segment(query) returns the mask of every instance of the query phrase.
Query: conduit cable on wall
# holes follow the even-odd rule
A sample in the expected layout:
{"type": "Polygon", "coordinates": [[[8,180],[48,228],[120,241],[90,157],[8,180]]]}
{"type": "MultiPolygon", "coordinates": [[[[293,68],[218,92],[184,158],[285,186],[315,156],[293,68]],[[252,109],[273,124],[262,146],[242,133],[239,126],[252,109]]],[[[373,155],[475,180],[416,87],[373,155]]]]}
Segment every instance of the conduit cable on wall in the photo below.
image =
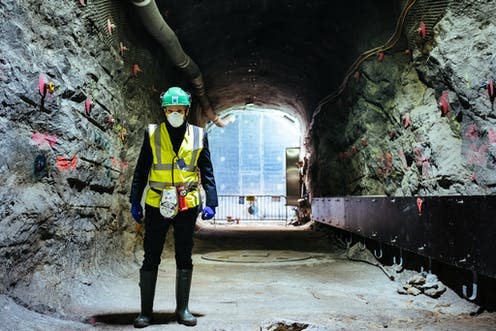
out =
{"type": "Polygon", "coordinates": [[[342,94],[347,85],[350,78],[358,69],[363,62],[373,56],[380,52],[384,52],[393,48],[397,43],[400,39],[406,17],[410,11],[417,1],[418,0],[408,0],[399,17],[394,32],[385,44],[382,45],[369,50],[361,54],[350,67],[346,73],[344,78],[341,84],[337,90],[320,101],[314,114],[314,118],[321,110],[323,105],[327,103],[331,100],[342,94]]]}

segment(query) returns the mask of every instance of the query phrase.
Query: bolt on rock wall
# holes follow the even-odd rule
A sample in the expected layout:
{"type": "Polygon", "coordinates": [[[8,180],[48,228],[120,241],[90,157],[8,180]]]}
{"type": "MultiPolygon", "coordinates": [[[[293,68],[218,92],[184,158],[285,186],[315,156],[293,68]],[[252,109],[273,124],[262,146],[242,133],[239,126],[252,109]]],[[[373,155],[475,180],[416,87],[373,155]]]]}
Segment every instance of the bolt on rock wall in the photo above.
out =
{"type": "Polygon", "coordinates": [[[399,196],[422,195],[471,195],[496,193],[496,116],[493,83],[496,79],[496,26],[490,22],[496,15],[495,3],[482,1],[451,2],[444,16],[429,34],[432,38],[425,38],[422,22],[418,22],[417,48],[407,50],[408,46],[397,46],[394,50],[365,62],[349,82],[347,91],[325,107],[314,121],[309,138],[314,147],[310,168],[311,185],[314,196],[351,195],[385,195],[399,196]]]}
{"type": "MultiPolygon", "coordinates": [[[[122,27],[119,35],[126,37],[124,50],[117,34],[118,28],[112,16],[101,18],[89,15],[92,6],[105,1],[92,1],[83,6],[77,1],[15,1],[1,0],[0,5],[0,148],[0,262],[0,292],[11,295],[21,302],[40,311],[63,311],[73,301],[68,294],[79,288],[89,286],[100,272],[125,265],[129,260],[134,238],[132,221],[128,214],[128,192],[132,173],[142,141],[144,124],[156,121],[160,112],[157,106],[158,96],[157,87],[165,85],[165,71],[172,67],[166,64],[153,75],[145,71],[158,63],[157,58],[143,49],[136,51],[146,40],[146,36],[134,36],[122,27]],[[141,57],[150,61],[141,65],[133,61],[141,57]],[[105,34],[116,36],[109,40],[105,34]],[[125,50],[135,55],[132,59],[125,50]]],[[[126,14],[125,9],[113,1],[109,6],[123,18],[126,14]]]]}

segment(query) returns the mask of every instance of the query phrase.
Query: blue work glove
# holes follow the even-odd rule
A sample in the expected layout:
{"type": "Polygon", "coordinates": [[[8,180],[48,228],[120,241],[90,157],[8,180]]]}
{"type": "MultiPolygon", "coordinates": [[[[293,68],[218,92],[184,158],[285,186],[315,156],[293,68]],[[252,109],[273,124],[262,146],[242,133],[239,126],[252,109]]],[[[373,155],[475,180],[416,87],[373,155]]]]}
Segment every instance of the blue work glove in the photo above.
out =
{"type": "Polygon", "coordinates": [[[201,218],[204,220],[208,220],[212,219],[215,215],[215,207],[205,206],[207,207],[203,208],[201,215],[201,218]]]}
{"type": "Polygon", "coordinates": [[[131,213],[133,218],[137,223],[141,223],[141,221],[143,217],[143,209],[140,203],[133,202],[131,208],[131,213]]]}

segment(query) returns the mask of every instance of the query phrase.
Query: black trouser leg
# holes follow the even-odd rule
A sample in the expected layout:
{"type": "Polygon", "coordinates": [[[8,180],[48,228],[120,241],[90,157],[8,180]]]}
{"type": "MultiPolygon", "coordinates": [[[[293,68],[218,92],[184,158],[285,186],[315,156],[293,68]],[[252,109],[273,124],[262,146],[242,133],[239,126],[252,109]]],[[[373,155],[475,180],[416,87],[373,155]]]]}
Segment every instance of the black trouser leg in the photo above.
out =
{"type": "Polygon", "coordinates": [[[160,214],[158,209],[146,206],[146,211],[144,223],[145,225],[144,248],[144,258],[140,274],[141,313],[134,321],[134,327],[139,328],[146,327],[152,323],[153,303],[155,292],[158,269],[161,259],[161,255],[165,241],[170,222],[166,222],[160,214]]]}
{"type": "Polygon", "coordinates": [[[167,233],[172,220],[170,219],[164,219],[160,213],[158,208],[154,208],[147,205],[145,212],[145,217],[144,254],[144,258],[141,270],[158,270],[158,267],[161,261],[161,257],[167,233]]]}
{"type": "Polygon", "coordinates": [[[192,269],[192,259],[191,259],[193,244],[193,236],[196,222],[196,218],[198,215],[197,209],[191,209],[189,210],[178,214],[173,221],[175,250],[175,257],[177,269],[192,269]]]}
{"type": "MultiPolygon", "coordinates": [[[[180,213],[173,219],[164,219],[161,215],[158,208],[153,208],[146,205],[145,224],[144,249],[144,258],[141,272],[154,272],[156,276],[167,232],[170,225],[172,222],[174,229],[175,255],[177,271],[176,272],[176,313],[179,323],[191,326],[196,324],[196,319],[189,311],[188,306],[192,272],[192,259],[193,237],[196,220],[198,213],[198,209],[193,209],[180,213]]],[[[150,321],[145,325],[136,327],[143,327],[149,325],[150,321]]],[[[155,284],[153,287],[153,294],[155,289],[155,284]]],[[[143,303],[143,291],[142,293],[142,305],[143,303]]],[[[136,319],[138,320],[143,314],[136,319]]]]}

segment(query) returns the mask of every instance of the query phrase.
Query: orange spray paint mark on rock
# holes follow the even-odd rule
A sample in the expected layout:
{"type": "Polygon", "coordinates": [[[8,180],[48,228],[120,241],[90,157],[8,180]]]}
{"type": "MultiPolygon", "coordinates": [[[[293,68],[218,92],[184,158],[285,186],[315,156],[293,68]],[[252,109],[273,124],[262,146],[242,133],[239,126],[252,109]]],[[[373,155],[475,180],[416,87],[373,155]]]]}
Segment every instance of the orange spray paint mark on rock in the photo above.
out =
{"type": "Polygon", "coordinates": [[[77,155],[75,155],[71,158],[69,158],[61,156],[57,156],[56,159],[56,164],[57,168],[61,171],[65,171],[72,170],[76,169],[78,160],[77,155]]]}

